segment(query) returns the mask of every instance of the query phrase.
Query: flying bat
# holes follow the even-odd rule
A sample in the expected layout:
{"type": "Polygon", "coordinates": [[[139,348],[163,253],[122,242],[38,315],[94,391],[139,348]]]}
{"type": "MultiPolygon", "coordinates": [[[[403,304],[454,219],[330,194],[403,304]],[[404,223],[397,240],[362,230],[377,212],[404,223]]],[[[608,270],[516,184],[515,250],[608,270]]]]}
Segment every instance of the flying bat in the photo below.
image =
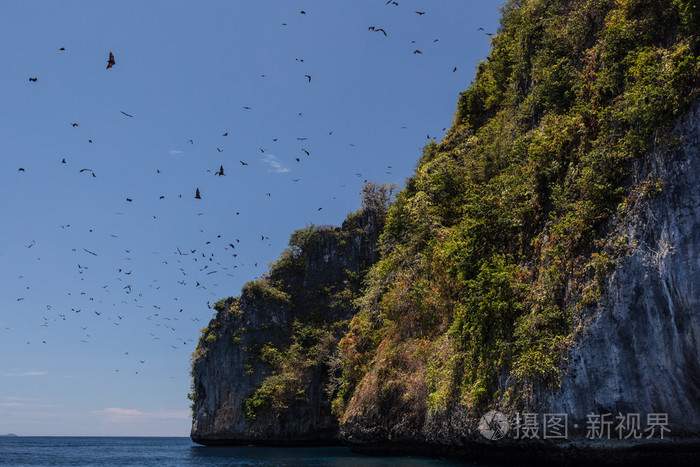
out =
{"type": "Polygon", "coordinates": [[[109,57],[109,58],[106,69],[108,69],[115,65],[115,59],[113,54],[110,50],[109,57]]]}

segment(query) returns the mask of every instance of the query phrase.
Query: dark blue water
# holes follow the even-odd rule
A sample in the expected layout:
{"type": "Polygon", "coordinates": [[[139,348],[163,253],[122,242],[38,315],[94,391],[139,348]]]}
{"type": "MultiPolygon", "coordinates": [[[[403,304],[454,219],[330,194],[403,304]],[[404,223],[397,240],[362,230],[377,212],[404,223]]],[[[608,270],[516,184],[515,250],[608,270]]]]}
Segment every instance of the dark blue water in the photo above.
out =
{"type": "Polygon", "coordinates": [[[358,455],[343,447],[296,448],[242,447],[206,447],[195,444],[188,438],[117,437],[0,437],[0,465],[23,466],[77,466],[90,465],[103,467],[112,466],[156,466],[160,467],[197,466],[349,466],[357,467],[394,466],[452,466],[458,464],[445,460],[405,457],[389,457],[375,458],[358,455]]]}

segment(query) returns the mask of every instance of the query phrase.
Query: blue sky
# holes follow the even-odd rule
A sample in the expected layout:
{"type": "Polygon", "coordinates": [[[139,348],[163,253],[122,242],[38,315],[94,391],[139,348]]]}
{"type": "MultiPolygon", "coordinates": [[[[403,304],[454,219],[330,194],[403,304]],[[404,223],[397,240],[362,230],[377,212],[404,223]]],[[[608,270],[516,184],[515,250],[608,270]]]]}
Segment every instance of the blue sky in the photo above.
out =
{"type": "Polygon", "coordinates": [[[290,232],[308,225],[340,224],[358,205],[363,180],[399,183],[409,177],[429,137],[440,139],[451,123],[459,94],[473,79],[476,65],[489,53],[489,32],[496,33],[501,2],[480,0],[398,1],[398,6],[379,0],[268,0],[251,2],[120,1],[0,2],[0,218],[0,431],[28,435],[189,435],[189,360],[200,332],[214,314],[207,304],[239,293],[242,284],[263,274],[286,246],[290,232]],[[116,64],[107,71],[108,52],[113,52],[116,64]],[[226,176],[215,176],[222,164],[226,176]],[[388,34],[368,30],[382,27],[388,34]],[[198,187],[202,200],[193,198],[198,187]]]}

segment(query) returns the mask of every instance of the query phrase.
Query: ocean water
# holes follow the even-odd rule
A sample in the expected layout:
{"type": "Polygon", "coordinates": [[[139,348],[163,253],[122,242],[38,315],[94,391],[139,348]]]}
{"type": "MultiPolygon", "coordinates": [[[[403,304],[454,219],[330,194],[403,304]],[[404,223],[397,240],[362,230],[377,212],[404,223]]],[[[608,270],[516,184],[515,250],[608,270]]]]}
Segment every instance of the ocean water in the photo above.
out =
{"type": "Polygon", "coordinates": [[[0,465],[19,466],[155,466],[162,467],[195,466],[349,466],[357,467],[402,466],[412,467],[465,465],[446,460],[409,457],[368,457],[353,453],[344,447],[291,448],[253,447],[206,447],[195,444],[189,438],[181,437],[158,438],[154,437],[0,437],[0,465]]]}

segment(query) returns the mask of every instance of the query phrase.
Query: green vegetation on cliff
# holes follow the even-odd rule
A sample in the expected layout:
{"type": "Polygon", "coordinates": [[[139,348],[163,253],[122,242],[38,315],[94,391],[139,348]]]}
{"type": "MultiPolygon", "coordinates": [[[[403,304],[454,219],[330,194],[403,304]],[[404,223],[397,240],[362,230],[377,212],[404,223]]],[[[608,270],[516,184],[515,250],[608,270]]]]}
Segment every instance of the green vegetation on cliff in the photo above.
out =
{"type": "Polygon", "coordinates": [[[655,146],[674,143],[664,139],[672,123],[700,94],[700,68],[698,58],[699,2],[695,0],[513,0],[503,8],[502,24],[487,60],[479,65],[474,83],[460,96],[454,124],[442,142],[427,145],[414,173],[391,208],[380,243],[381,259],[370,273],[369,283],[347,336],[340,343],[343,379],[334,407],[337,415],[346,417],[389,406],[410,412],[441,411],[458,404],[476,408],[495,401],[518,405],[534,386],[556,386],[560,362],[578,324],[581,310],[603,296],[602,279],[625,249],[626,240],[604,235],[606,222],[625,214],[626,209],[664,188],[651,179],[634,186],[628,178],[633,163],[655,146]]]}
{"type": "Polygon", "coordinates": [[[194,411],[198,402],[203,403],[203,381],[198,380],[197,368],[206,368],[210,362],[215,366],[222,355],[243,360],[238,370],[248,382],[241,394],[241,414],[252,424],[262,419],[281,419],[305,405],[323,405],[336,430],[338,422],[331,417],[329,396],[324,391],[330,379],[338,342],[347,331],[350,319],[357,311],[356,299],[360,296],[366,271],[376,262],[376,242],[383,227],[387,209],[394,189],[392,185],[368,183],[363,186],[361,210],[348,215],[342,227],[310,225],[291,233],[288,247],[262,278],[246,283],[242,288],[240,297],[223,299],[215,303],[216,316],[202,332],[197,348],[192,358],[193,380],[190,396],[194,411]],[[325,402],[309,402],[312,393],[324,395],[316,398],[325,402]]]}
{"type": "Polygon", "coordinates": [[[246,284],[243,289],[243,296],[255,294],[255,300],[259,302],[279,301],[288,307],[296,307],[296,317],[286,331],[289,338],[281,348],[268,343],[260,348],[259,359],[269,367],[269,374],[251,396],[244,400],[245,417],[253,419],[262,412],[269,411],[280,417],[294,402],[303,403],[308,396],[309,384],[315,371],[322,370],[321,381],[327,381],[330,377],[332,358],[339,340],[347,331],[350,317],[357,312],[356,300],[359,296],[362,285],[362,277],[371,263],[365,263],[359,254],[356,258],[335,258],[341,263],[348,259],[350,263],[361,262],[355,267],[323,278],[316,288],[309,287],[306,278],[321,271],[311,271],[317,264],[309,265],[309,258],[324,241],[330,241],[338,247],[336,254],[342,255],[346,242],[369,236],[362,227],[368,224],[360,218],[370,215],[378,231],[383,227],[387,209],[394,189],[393,185],[366,183],[361,193],[362,209],[347,216],[342,228],[308,226],[291,234],[288,249],[284,251],[279,260],[271,265],[270,274],[262,279],[246,284]],[[290,294],[283,291],[285,278],[299,277],[297,288],[290,294]]]}
{"type": "MultiPolygon", "coordinates": [[[[674,146],[669,131],[673,123],[700,95],[700,0],[511,0],[504,5],[502,23],[488,59],[480,64],[472,86],[460,95],[453,125],[442,142],[428,144],[404,190],[385,212],[392,190],[369,185],[364,207],[380,214],[379,260],[314,289],[303,289],[301,279],[316,275],[308,260],[309,253],[330,237],[341,247],[356,234],[359,214],[350,215],[342,229],[309,227],[293,233],[288,248],[263,279],[245,285],[240,303],[273,303],[294,313],[278,346],[263,342],[248,348],[267,369],[263,381],[242,404],[249,420],[266,411],[279,415],[308,396],[310,373],[322,368],[326,391],[333,399],[333,412],[341,421],[355,416],[421,418],[429,411],[441,413],[457,406],[479,409],[488,404],[522,405],[537,388],[557,386],[563,357],[582,323],[582,311],[604,298],[604,278],[632,245],[609,227],[664,188],[656,179],[633,181],[631,171],[653,148],[674,146]]],[[[206,354],[209,342],[221,338],[214,321],[203,333],[194,361],[206,354]]],[[[237,346],[246,340],[238,334],[224,337],[237,346]]],[[[218,313],[235,302],[231,300],[217,304],[218,313]]]]}

